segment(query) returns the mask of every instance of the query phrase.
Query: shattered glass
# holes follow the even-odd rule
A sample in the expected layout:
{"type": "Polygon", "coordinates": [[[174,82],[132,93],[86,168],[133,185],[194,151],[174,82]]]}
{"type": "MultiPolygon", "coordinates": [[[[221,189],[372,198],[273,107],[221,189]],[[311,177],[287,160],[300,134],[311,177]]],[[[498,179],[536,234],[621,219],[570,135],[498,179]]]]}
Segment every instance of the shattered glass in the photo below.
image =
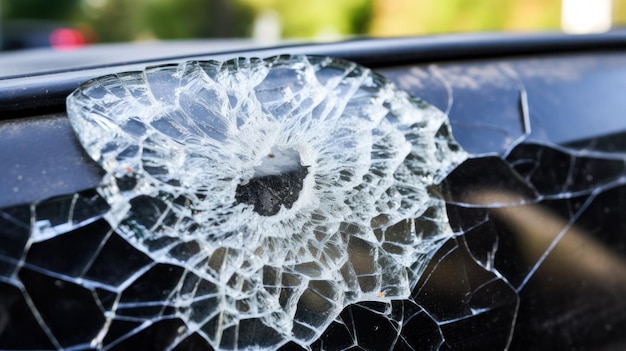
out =
{"type": "MultiPolygon", "coordinates": [[[[453,235],[445,213],[445,202],[430,189],[467,156],[451,138],[445,114],[397,89],[386,79],[355,63],[322,57],[286,56],[260,60],[237,59],[225,62],[193,62],[147,68],[145,72],[125,73],[89,81],[68,98],[68,116],[88,154],[107,171],[99,191],[111,208],[103,217],[130,243],[157,263],[169,265],[181,274],[168,285],[168,295],[156,297],[186,323],[183,336],[198,333],[214,347],[222,349],[273,348],[291,340],[306,346],[318,338],[344,307],[360,301],[406,299],[428,261],[445,240],[453,235]]],[[[127,289],[113,313],[120,315],[125,308],[137,309],[156,302],[141,295],[127,301],[127,289]]],[[[30,237],[37,241],[49,238],[46,230],[34,230],[30,237]]]]}
{"type": "Polygon", "coordinates": [[[626,249],[626,122],[610,113],[598,113],[599,108],[623,112],[623,100],[614,93],[626,76],[623,54],[608,54],[458,64],[452,63],[381,69],[379,75],[351,62],[327,58],[285,57],[159,66],[87,82],[68,102],[69,117],[86,152],[107,171],[100,186],[0,210],[0,349],[90,350],[175,349],[447,350],[620,349],[624,346],[626,275],[624,260],[626,249]],[[451,132],[469,156],[453,141],[451,132]]]}

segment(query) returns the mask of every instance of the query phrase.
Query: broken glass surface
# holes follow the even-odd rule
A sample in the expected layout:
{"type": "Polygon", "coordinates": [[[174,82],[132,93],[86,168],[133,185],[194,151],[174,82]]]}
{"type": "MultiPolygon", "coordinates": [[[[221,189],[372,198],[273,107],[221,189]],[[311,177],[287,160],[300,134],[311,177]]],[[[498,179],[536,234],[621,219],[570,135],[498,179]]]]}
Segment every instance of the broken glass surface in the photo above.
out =
{"type": "MultiPolygon", "coordinates": [[[[154,183],[171,190],[185,186],[173,181],[172,172],[188,171],[182,160],[175,168],[153,163],[165,140],[160,139],[146,159],[129,152],[119,155],[123,140],[109,147],[109,158],[96,157],[108,172],[102,186],[33,203],[4,208],[0,214],[0,349],[128,350],[141,348],[187,350],[243,347],[326,350],[437,350],[620,349],[624,347],[626,272],[623,261],[626,249],[626,143],[623,100],[616,93],[626,77],[625,55],[605,54],[460,64],[456,63],[390,68],[379,71],[399,87],[447,112],[456,139],[472,155],[448,175],[442,174],[429,180],[428,206],[417,216],[393,221],[386,217],[367,222],[380,246],[374,249],[379,258],[389,253],[392,259],[373,261],[372,246],[347,248],[345,261],[359,268],[378,267],[379,281],[398,278],[379,273],[405,269],[409,291],[388,290],[359,279],[340,305],[328,295],[343,283],[329,275],[312,279],[313,266],[291,267],[280,257],[282,265],[262,275],[275,281],[274,288],[303,288],[301,276],[308,277],[307,285],[290,313],[293,321],[317,320],[318,325],[306,324],[313,336],[293,332],[279,341],[267,326],[282,316],[251,315],[250,301],[217,293],[219,286],[244,293],[242,278],[219,282],[197,267],[212,268],[219,276],[229,267],[238,267],[232,275],[250,274],[242,259],[227,261],[230,253],[254,244],[233,234],[220,238],[201,236],[209,230],[189,225],[183,236],[167,237],[168,228],[181,228],[189,223],[172,221],[169,215],[197,201],[212,201],[206,193],[152,194],[154,183]],[[416,249],[433,249],[416,260],[404,260],[387,243],[416,249]],[[228,308],[223,317],[250,315],[236,322],[210,318],[217,306],[228,308]],[[406,245],[397,234],[416,233],[418,227],[425,239],[406,245]],[[209,256],[205,250],[219,245],[230,248],[209,256]],[[219,344],[206,333],[220,330],[219,344]],[[277,278],[278,270],[298,273],[277,278]],[[140,221],[156,214],[154,222],[140,221]],[[377,286],[369,292],[361,286],[377,286]]],[[[268,143],[243,176],[230,184],[228,201],[255,218],[270,220],[296,210],[307,191],[307,180],[319,172],[299,148],[279,146],[265,138],[268,143]],[[287,185],[295,194],[280,192],[287,185]]],[[[393,114],[380,118],[388,128],[405,136],[402,121],[393,114]]],[[[364,226],[338,227],[338,231],[358,239],[364,226]]],[[[428,105],[408,99],[417,111],[443,117],[428,105]]],[[[111,130],[115,138],[141,130],[136,124],[125,131],[111,130]]],[[[433,135],[451,145],[446,127],[433,135]]],[[[379,197],[369,195],[376,205],[358,203],[380,212],[379,197]]],[[[394,138],[388,147],[401,149],[401,142],[394,138]]],[[[207,181],[199,177],[191,185],[199,188],[207,181]]],[[[447,173],[459,159],[441,167],[447,173]]],[[[394,183],[386,188],[397,187],[399,175],[393,174],[394,183]]],[[[128,93],[142,96],[141,89],[131,89],[128,93]]],[[[297,259],[306,259],[312,253],[298,254],[297,259]]],[[[109,139],[93,136],[96,144],[109,139]]],[[[214,223],[214,228],[224,229],[225,223],[214,223]]],[[[117,77],[127,83],[130,74],[117,77]]],[[[162,73],[175,67],[154,69],[162,73]]],[[[199,207],[193,215],[210,209],[199,207]]],[[[294,106],[282,107],[295,113],[294,106]]],[[[115,122],[103,126],[124,126],[115,122]]],[[[163,100],[175,97],[164,93],[163,100]]],[[[227,106],[238,106],[229,99],[227,106]]]]}
{"type": "MultiPolygon", "coordinates": [[[[429,259],[452,233],[445,212],[445,202],[432,188],[467,156],[451,137],[445,114],[397,89],[388,80],[355,63],[324,57],[284,56],[265,59],[237,59],[224,62],[208,61],[151,67],[142,72],[121,73],[87,82],[68,98],[68,116],[88,154],[108,171],[98,191],[111,207],[104,217],[126,240],[157,263],[170,266],[179,274],[168,282],[167,294],[149,299],[124,292],[113,314],[140,317],[129,312],[161,301],[185,322],[186,329],[182,336],[198,333],[217,349],[275,348],[291,340],[308,347],[347,306],[360,301],[385,301],[408,298],[429,259]]],[[[30,238],[36,242],[58,235],[44,219],[38,220],[30,238]]]]}

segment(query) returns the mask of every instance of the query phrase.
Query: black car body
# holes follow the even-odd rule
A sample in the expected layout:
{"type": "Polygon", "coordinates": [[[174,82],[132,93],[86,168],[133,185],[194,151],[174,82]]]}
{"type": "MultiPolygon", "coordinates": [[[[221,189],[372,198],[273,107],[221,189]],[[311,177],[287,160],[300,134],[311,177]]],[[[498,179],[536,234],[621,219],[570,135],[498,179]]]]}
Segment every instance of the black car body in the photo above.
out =
{"type": "MultiPolygon", "coordinates": [[[[446,201],[447,215],[455,235],[436,252],[408,299],[381,302],[365,301],[346,307],[309,347],[315,350],[460,350],[616,350],[625,348],[626,308],[626,120],[626,32],[618,31],[600,35],[568,36],[559,34],[447,36],[422,38],[366,39],[337,43],[219,52],[199,47],[197,51],[135,59],[132,45],[110,55],[106,63],[93,64],[76,53],[73,68],[54,69],[55,63],[36,72],[15,71],[0,79],[0,162],[3,170],[0,176],[0,349],[92,350],[153,349],[212,349],[198,332],[179,337],[184,324],[155,291],[168,291],[183,273],[163,265],[152,265],[147,257],[122,239],[102,217],[108,207],[96,191],[104,171],[84,153],[72,130],[65,111],[65,97],[83,81],[109,73],[139,70],[145,66],[194,59],[228,59],[236,57],[267,57],[279,54],[325,55],[349,59],[376,70],[404,90],[447,113],[455,138],[471,156],[444,179],[439,190],[446,201]],[[123,294],[155,303],[128,313],[125,318],[110,318],[123,294]],[[81,285],[85,278],[120,287],[117,292],[81,285]],[[32,227],[44,225],[53,233],[44,240],[32,240],[32,227]]],[[[290,341],[280,349],[297,349],[302,346],[290,341]]]]}

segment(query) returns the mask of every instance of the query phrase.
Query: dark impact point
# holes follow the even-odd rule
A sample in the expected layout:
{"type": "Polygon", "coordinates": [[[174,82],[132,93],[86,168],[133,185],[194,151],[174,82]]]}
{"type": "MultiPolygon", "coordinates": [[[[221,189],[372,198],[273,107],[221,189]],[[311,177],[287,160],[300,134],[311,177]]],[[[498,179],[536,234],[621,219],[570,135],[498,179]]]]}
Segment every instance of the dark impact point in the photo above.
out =
{"type": "Polygon", "coordinates": [[[245,184],[240,184],[237,188],[235,197],[238,203],[242,203],[252,205],[254,211],[263,216],[272,216],[278,213],[283,205],[286,209],[290,209],[297,200],[303,187],[303,182],[308,173],[308,167],[300,164],[300,156],[295,150],[277,151],[273,150],[264,160],[262,164],[257,170],[254,177],[245,184]],[[268,172],[280,172],[276,174],[265,174],[268,172]],[[290,164],[281,164],[281,163],[292,161],[290,164]]]}

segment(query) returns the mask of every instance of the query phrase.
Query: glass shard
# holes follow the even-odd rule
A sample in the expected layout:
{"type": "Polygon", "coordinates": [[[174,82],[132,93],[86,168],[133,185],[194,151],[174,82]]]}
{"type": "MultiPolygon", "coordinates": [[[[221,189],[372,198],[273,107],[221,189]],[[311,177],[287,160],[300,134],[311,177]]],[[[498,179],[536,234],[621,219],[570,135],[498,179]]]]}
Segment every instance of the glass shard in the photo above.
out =
{"type": "MultiPolygon", "coordinates": [[[[325,57],[281,56],[265,59],[237,59],[224,62],[192,61],[103,77],[84,84],[67,99],[69,118],[86,152],[107,171],[98,191],[111,208],[104,216],[117,233],[156,264],[150,271],[165,279],[150,295],[129,289],[117,304],[118,313],[137,320],[173,315],[183,321],[181,339],[200,336],[216,349],[272,349],[289,342],[309,347],[348,305],[361,302],[387,303],[395,299],[407,299],[433,255],[453,235],[437,185],[467,155],[451,137],[448,118],[437,109],[396,89],[387,79],[355,63],[325,57]]],[[[146,273],[146,284],[158,283],[146,273]]]]}

